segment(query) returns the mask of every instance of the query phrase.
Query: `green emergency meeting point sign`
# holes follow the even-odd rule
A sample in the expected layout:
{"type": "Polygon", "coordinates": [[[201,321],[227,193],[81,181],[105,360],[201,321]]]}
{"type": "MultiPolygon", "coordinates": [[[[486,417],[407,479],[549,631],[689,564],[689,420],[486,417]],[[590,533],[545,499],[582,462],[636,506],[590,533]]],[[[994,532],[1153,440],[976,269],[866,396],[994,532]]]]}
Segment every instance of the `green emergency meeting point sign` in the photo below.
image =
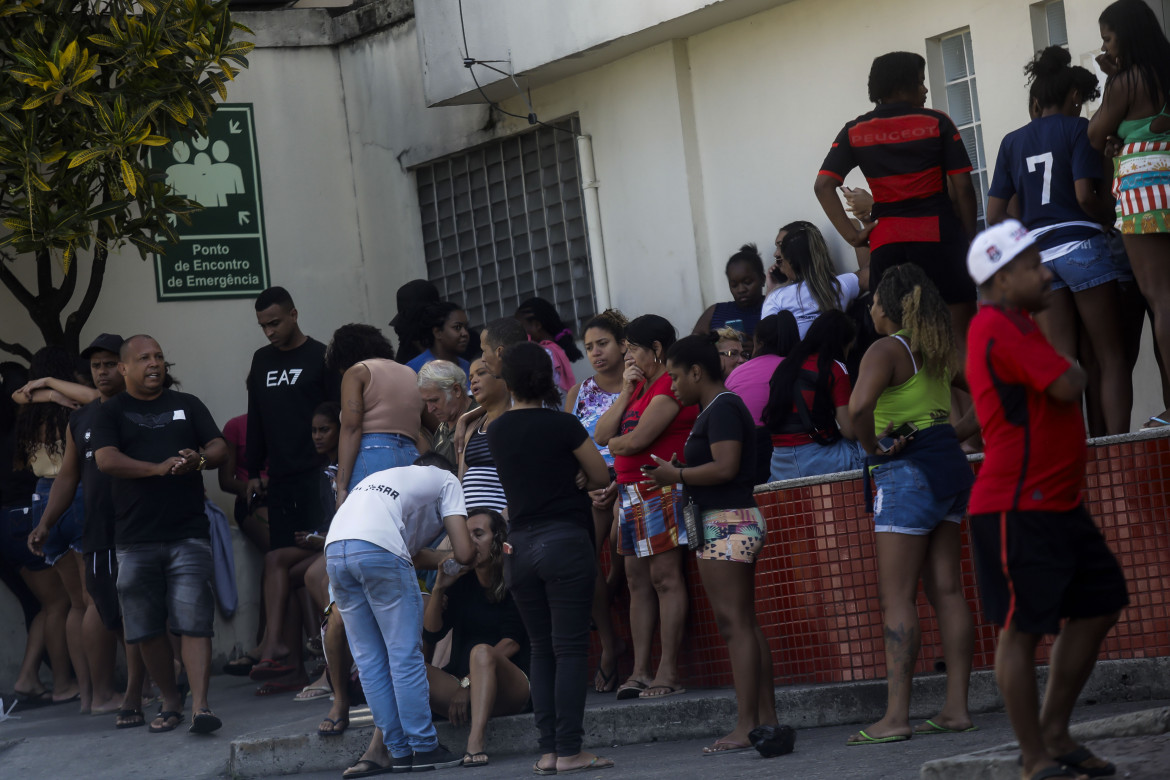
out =
{"type": "Polygon", "coordinates": [[[172,222],[181,238],[178,243],[165,243],[165,254],[155,256],[156,293],[159,301],[219,298],[254,297],[270,285],[260,175],[252,104],[220,104],[208,122],[207,136],[174,135],[169,146],[150,149],[150,166],[165,171],[168,185],[178,194],[200,203],[204,209],[191,215],[190,226],[174,216],[172,222]]]}

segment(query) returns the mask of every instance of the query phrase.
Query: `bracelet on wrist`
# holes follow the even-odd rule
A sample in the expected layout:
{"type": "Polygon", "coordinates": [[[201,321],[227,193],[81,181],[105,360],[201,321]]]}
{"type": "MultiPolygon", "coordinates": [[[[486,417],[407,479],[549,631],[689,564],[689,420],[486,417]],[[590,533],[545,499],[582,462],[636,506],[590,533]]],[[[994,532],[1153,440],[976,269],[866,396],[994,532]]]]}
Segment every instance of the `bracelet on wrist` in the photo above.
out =
{"type": "Polygon", "coordinates": [[[683,473],[685,467],[679,467],[679,480],[680,484],[686,485],[685,479],[683,473]]]}

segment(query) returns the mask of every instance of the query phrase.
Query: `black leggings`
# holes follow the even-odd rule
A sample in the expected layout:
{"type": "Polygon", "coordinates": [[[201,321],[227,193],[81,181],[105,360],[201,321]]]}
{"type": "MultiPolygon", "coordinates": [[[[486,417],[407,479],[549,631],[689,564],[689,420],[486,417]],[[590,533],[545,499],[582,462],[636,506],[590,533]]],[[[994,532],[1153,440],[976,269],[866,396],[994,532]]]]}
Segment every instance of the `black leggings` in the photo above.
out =
{"type": "Polygon", "coordinates": [[[508,584],[531,640],[531,694],[541,753],[571,756],[581,752],[589,643],[589,632],[596,564],[593,545],[586,528],[567,522],[553,522],[534,528],[514,528],[508,537],[514,552],[506,557],[505,570],[508,584]]]}

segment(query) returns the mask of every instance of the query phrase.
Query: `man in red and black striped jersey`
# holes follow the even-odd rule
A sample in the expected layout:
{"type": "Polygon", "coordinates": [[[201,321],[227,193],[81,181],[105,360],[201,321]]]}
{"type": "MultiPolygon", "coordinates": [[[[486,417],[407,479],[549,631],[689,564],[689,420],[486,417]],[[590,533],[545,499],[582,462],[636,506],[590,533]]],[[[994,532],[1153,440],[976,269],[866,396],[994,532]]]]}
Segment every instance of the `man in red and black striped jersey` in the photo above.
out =
{"type": "Polygon", "coordinates": [[[957,338],[962,342],[974,311],[975,289],[965,270],[966,249],[976,230],[976,200],[970,174],[972,166],[958,130],[946,114],[926,108],[925,61],[919,54],[895,51],[875,58],[870,70],[868,87],[875,109],[846,124],[836,138],[818,174],[814,190],[827,216],[845,240],[855,246],[870,245],[870,289],[876,289],[886,268],[910,261],[922,267],[951,308],[957,338]],[[874,198],[871,224],[859,230],[848,217],[835,190],[855,167],[861,167],[874,198]]]}
{"type": "Polygon", "coordinates": [[[970,526],[980,593],[986,618],[1002,628],[996,655],[997,680],[1021,750],[1025,778],[1113,775],[1113,765],[1074,742],[1067,731],[1074,704],[1096,661],[1100,646],[1128,600],[1124,574],[1083,504],[1082,491],[1087,450],[1080,402],[1087,376],[1082,368],[1056,352],[1032,320],[1031,313],[1043,308],[1052,274],[1042,262],[1033,238],[1019,222],[1007,219],[977,236],[970,249],[968,267],[985,300],[970,326],[966,373],[985,440],[985,459],[969,500],[970,526]],[[1052,649],[1048,684],[1042,709],[1038,709],[1034,662],[1036,646],[1045,634],[1060,634],[1052,649]]]}

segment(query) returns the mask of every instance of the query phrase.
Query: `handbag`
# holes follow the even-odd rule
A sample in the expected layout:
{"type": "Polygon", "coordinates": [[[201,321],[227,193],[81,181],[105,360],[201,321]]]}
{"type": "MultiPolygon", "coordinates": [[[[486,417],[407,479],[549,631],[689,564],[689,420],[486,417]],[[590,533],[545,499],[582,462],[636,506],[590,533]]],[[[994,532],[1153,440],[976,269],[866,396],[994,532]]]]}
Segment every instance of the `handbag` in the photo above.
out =
{"type": "Polygon", "coordinates": [[[687,495],[683,510],[684,525],[687,536],[688,550],[696,550],[704,545],[703,529],[699,521],[700,513],[699,506],[687,495]]]}

